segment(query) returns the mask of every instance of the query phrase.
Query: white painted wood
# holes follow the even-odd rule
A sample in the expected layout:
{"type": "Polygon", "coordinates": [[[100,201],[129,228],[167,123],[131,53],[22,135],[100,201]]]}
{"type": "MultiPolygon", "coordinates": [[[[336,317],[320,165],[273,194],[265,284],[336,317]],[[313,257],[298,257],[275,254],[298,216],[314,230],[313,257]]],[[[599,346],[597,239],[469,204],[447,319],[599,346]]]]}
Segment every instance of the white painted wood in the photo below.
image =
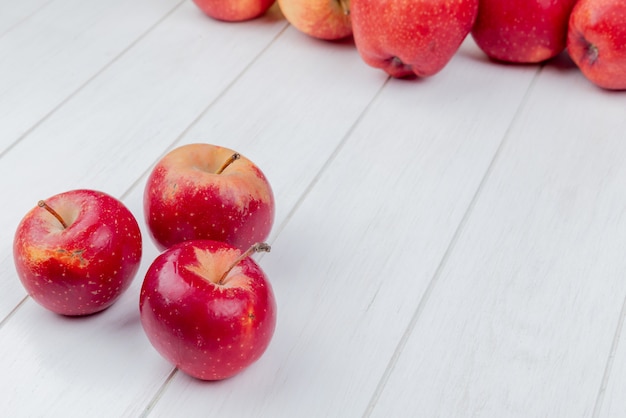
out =
{"type": "MultiPolygon", "coordinates": [[[[300,193],[302,193],[307,185],[321,168],[332,152],[336,145],[333,141],[345,134],[350,127],[354,119],[358,116],[380,87],[385,78],[364,68],[354,49],[347,45],[338,44],[335,48],[331,48],[320,47],[324,44],[317,43],[310,46],[312,52],[317,50],[316,54],[307,58],[305,53],[299,53],[294,59],[306,60],[300,63],[301,68],[307,68],[316,63],[315,56],[323,58],[328,55],[331,65],[325,64],[329,71],[341,70],[345,80],[342,87],[335,90],[343,95],[346,99],[340,103],[342,112],[345,116],[342,119],[332,115],[336,110],[325,108],[332,105],[335,99],[330,95],[311,106],[309,101],[310,97],[315,96],[323,86],[319,82],[316,87],[315,83],[300,83],[297,78],[292,81],[294,87],[301,86],[301,90],[288,91],[285,99],[289,99],[284,104],[280,104],[286,112],[280,119],[275,116],[275,112],[279,106],[266,108],[265,112],[260,119],[253,110],[252,117],[246,122],[242,122],[248,115],[247,103],[239,114],[232,112],[232,119],[227,123],[231,126],[225,130],[230,131],[232,127],[240,131],[229,132],[230,138],[224,138],[220,143],[226,144],[234,147],[239,148],[238,143],[243,147],[248,139],[248,135],[249,129],[256,130],[259,123],[265,123],[266,119],[273,122],[273,130],[277,131],[284,127],[283,123],[289,123],[293,116],[289,111],[298,110],[298,107],[312,106],[312,110],[321,115],[327,114],[330,121],[334,116],[337,120],[337,124],[333,125],[322,125],[323,130],[319,136],[325,141],[311,142],[308,148],[304,147],[301,150],[294,146],[292,137],[286,136],[276,136],[269,129],[265,137],[260,143],[258,137],[254,142],[259,144],[255,147],[250,147],[251,152],[255,153],[253,148],[261,150],[266,147],[268,142],[272,139],[278,146],[274,149],[281,149],[278,147],[291,147],[294,151],[291,159],[284,159],[286,153],[276,152],[267,154],[265,158],[270,157],[267,162],[259,155],[258,162],[262,167],[274,165],[282,170],[281,176],[289,177],[289,174],[302,167],[314,167],[304,176],[306,181],[300,180],[298,184],[301,188],[300,193]],[[347,54],[349,50],[350,60],[346,66],[333,64],[335,59],[340,58],[343,53],[347,54]],[[354,78],[353,73],[354,69],[363,70],[364,76],[354,78]],[[361,93],[351,95],[351,91],[356,88],[361,88],[361,93]],[[338,133],[336,137],[328,135],[336,131],[338,133]],[[276,141],[281,138],[281,142],[276,141]]],[[[33,395],[25,390],[25,382],[31,379],[36,379],[47,383],[41,387],[45,390],[48,383],[56,388],[54,392],[41,397],[41,402],[26,403],[21,401],[18,396],[12,406],[17,411],[26,414],[32,413],[37,414],[39,411],[48,410],[53,407],[53,411],[61,411],[69,406],[58,398],[63,394],[63,399],[70,400],[80,398],[83,402],[92,404],[92,409],[96,409],[98,405],[104,405],[111,400],[107,398],[101,399],[91,399],[92,395],[97,397],[97,392],[84,392],[82,388],[75,390],[67,384],[62,384],[55,381],[53,376],[43,375],[36,370],[27,370],[24,374],[24,378],[18,386],[21,388],[20,393],[29,393],[28,397],[33,395]],[[50,404],[53,400],[55,404],[50,404]]],[[[74,100],[78,102],[76,105],[69,103],[65,106],[71,107],[74,115],[83,106],[88,105],[89,100],[96,96],[98,91],[94,86],[98,86],[101,83],[107,83],[108,86],[114,85],[111,80],[119,80],[119,73],[109,76],[108,72],[102,75],[102,82],[100,79],[96,80],[82,91],[74,100]]],[[[259,80],[252,77],[247,77],[241,80],[242,87],[233,87],[234,95],[239,95],[239,99],[245,99],[248,88],[261,88],[256,94],[264,94],[271,95],[272,91],[281,80],[277,80],[269,87],[263,82],[259,83],[259,80]]],[[[127,383],[133,387],[125,389],[129,397],[133,397],[138,405],[144,407],[147,403],[145,396],[150,390],[154,391],[154,385],[146,385],[141,382],[131,380],[127,383]],[[136,388],[143,388],[138,395],[136,388]]],[[[39,130],[45,131],[48,125],[57,119],[62,120],[62,111],[46,124],[32,134],[24,141],[25,146],[21,144],[4,157],[4,161],[16,161],[13,164],[17,165],[20,149],[28,149],[27,145],[40,135],[39,130]]],[[[143,224],[143,218],[140,204],[144,177],[137,184],[128,198],[135,204],[130,207],[140,220],[140,224],[143,224]]],[[[136,307],[136,301],[138,297],[138,282],[148,266],[143,266],[140,270],[140,278],[136,280],[135,285],[129,290],[128,295],[135,295],[128,303],[128,298],[125,306],[129,309],[131,305],[136,307]]],[[[9,322],[20,329],[24,327],[23,323],[29,321],[24,316],[23,311],[27,308],[21,308],[9,322]]],[[[260,68],[263,72],[268,71],[276,64],[276,57],[269,53],[269,57],[260,64],[260,68]]],[[[1,367],[9,372],[20,370],[23,366],[18,362],[8,364],[0,364],[1,367]]],[[[318,123],[317,119],[306,118],[303,120],[309,124],[300,123],[300,128],[314,128],[318,123]]],[[[117,193],[123,193],[123,189],[122,185],[131,186],[133,179],[125,179],[120,177],[116,177],[120,183],[117,193]]],[[[154,258],[155,254],[154,248],[148,243],[145,248],[152,251],[144,255],[144,263],[154,258]]],[[[280,193],[281,182],[277,181],[277,197],[283,200],[281,196],[286,195],[293,195],[297,197],[299,195],[293,191],[286,193],[280,193]]],[[[211,124],[215,122],[214,116],[216,116],[211,108],[205,116],[206,123],[211,124]]],[[[57,352],[49,354],[43,353],[39,354],[43,361],[48,361],[50,354],[56,358],[63,357],[57,352]]],[[[120,151],[129,152],[130,148],[128,143],[118,145],[119,156],[125,156],[120,151]]],[[[217,108],[217,112],[228,110],[231,105],[221,105],[222,99],[213,107],[217,108]]],[[[117,341],[124,340],[124,336],[120,335],[116,332],[111,332],[109,338],[117,341]]],[[[81,358],[77,363],[79,368],[87,368],[88,358],[81,358]]],[[[297,46],[297,40],[305,41],[300,34],[292,34],[292,38],[296,39],[295,44],[291,40],[291,46],[297,46]]],[[[102,155],[94,154],[93,147],[85,156],[93,158],[104,158],[102,155]]],[[[126,355],[128,364],[134,364],[133,357],[138,353],[129,353],[126,355]]],[[[149,378],[160,384],[164,379],[162,375],[160,379],[155,379],[153,375],[149,374],[149,378]]],[[[98,177],[94,177],[88,182],[99,182],[104,183],[104,179],[98,177]]],[[[278,219],[278,223],[284,220],[286,213],[279,212],[278,219]]],[[[11,328],[7,327],[8,339],[14,339],[11,328]]],[[[112,414],[122,412],[119,410],[110,410],[106,406],[105,411],[112,414]]],[[[165,361],[161,361],[161,367],[165,367],[169,373],[170,368],[165,361]]],[[[75,134],[69,136],[71,138],[80,136],[78,132],[84,132],[87,128],[83,128],[75,134]]],[[[128,68],[135,68],[136,63],[129,64],[123,63],[128,68]]],[[[286,205],[293,205],[295,202],[295,198],[290,201],[286,201],[286,205]]],[[[117,374],[112,374],[111,379],[119,378],[120,369],[117,374]]],[[[188,138],[199,133],[192,130],[188,138]]],[[[76,354],[68,349],[68,356],[73,356],[76,354]]],[[[205,125],[199,122],[196,126],[200,129],[205,125]]],[[[112,171],[112,169],[103,165],[103,170],[112,171]]],[[[145,146],[145,144],[137,141],[136,146],[145,146]]],[[[88,343],[85,350],[94,349],[88,343]]],[[[30,300],[27,305],[33,305],[33,309],[37,308],[30,300]]],[[[136,411],[136,408],[129,411],[123,410],[124,413],[136,411]]],[[[134,329],[141,335],[141,330],[135,327],[134,329]]],[[[150,348],[152,356],[158,355],[150,348]]],[[[154,160],[159,154],[151,154],[154,160]]],[[[62,358],[61,361],[67,362],[71,360],[62,358]]],[[[144,344],[147,344],[147,340],[142,336],[144,344]]],[[[109,71],[114,72],[116,67],[112,67],[109,71]]],[[[126,137],[126,141],[133,141],[133,139],[126,137]]],[[[303,138],[308,142],[313,138],[303,138]]],[[[75,165],[71,165],[72,170],[76,170],[75,165]]],[[[131,173],[130,169],[121,172],[131,173]]],[[[107,152],[107,149],[101,149],[101,152],[107,152]]],[[[223,100],[228,100],[228,93],[223,100]]],[[[125,126],[133,126],[130,122],[125,126]]],[[[63,180],[68,182],[68,176],[63,180]]],[[[83,178],[81,182],[88,183],[83,178]]],[[[35,327],[34,334],[38,335],[35,327]]],[[[218,119],[222,120],[218,112],[218,119]]],[[[137,340],[132,344],[139,344],[137,340]]],[[[4,346],[0,343],[0,350],[4,346]]],[[[89,120],[93,123],[94,117],[89,120]]],[[[119,405],[124,404],[123,399],[119,405]]],[[[197,100],[201,97],[194,96],[197,100]]],[[[28,357],[23,359],[28,362],[28,357]]],[[[132,155],[126,155],[127,159],[132,155]]],[[[7,166],[7,170],[10,168],[16,168],[7,166]]],[[[12,359],[11,355],[6,357],[12,359]]],[[[133,78],[134,83],[138,82],[133,78]]],[[[52,149],[47,152],[54,152],[52,149]]],[[[42,165],[46,162],[42,160],[42,165]]],[[[90,147],[97,146],[92,144],[90,147]]],[[[343,63],[338,60],[337,63],[343,63]]],[[[254,68],[251,73],[254,74],[254,68]]],[[[149,41],[148,37],[145,42],[149,41]]],[[[123,90],[120,86],[119,90],[123,90]]],[[[141,374],[141,370],[137,373],[141,374]]],[[[85,172],[90,171],[86,169],[85,172]]]]}
{"type": "MultiPolygon", "coordinates": [[[[69,189],[82,187],[98,189],[120,197],[204,110],[280,32],[286,23],[271,16],[239,26],[215,22],[198,13],[193,3],[188,2],[132,48],[133,53],[120,58],[97,78],[93,80],[5,155],[0,162],[0,178],[20,180],[3,182],[3,194],[14,197],[10,203],[13,209],[4,217],[0,217],[0,229],[12,234],[20,219],[38,200],[69,189]]],[[[21,285],[14,280],[0,281],[0,319],[4,317],[25,296],[21,285]]],[[[3,240],[0,244],[0,276],[14,275],[9,240],[3,240]]]]}
{"type": "MultiPolygon", "coordinates": [[[[138,300],[141,278],[137,277],[125,294],[110,308],[101,313],[85,318],[66,318],[50,313],[29,298],[0,330],[0,366],[3,371],[0,387],[4,415],[14,417],[138,417],[171,371],[171,367],[163,363],[145,337],[139,321],[138,300]]],[[[147,240],[140,272],[145,272],[149,261],[156,256],[156,251],[147,240]]],[[[141,203],[127,200],[126,203],[134,212],[141,203]]]]}
{"type": "MultiPolygon", "coordinates": [[[[261,260],[273,282],[279,304],[279,322],[273,342],[265,356],[251,369],[229,381],[208,388],[178,372],[153,410],[153,416],[167,417],[184,408],[188,416],[333,416],[342,417],[359,416],[365,411],[392,354],[410,320],[412,314],[489,164],[535,72],[533,68],[520,68],[504,74],[477,57],[475,46],[468,42],[449,68],[434,78],[419,82],[391,81],[366,111],[345,143],[322,173],[274,243],[274,251],[261,260]],[[476,89],[488,82],[494,83],[491,89],[476,89]]],[[[321,90],[320,95],[330,94],[330,90],[321,90]]]]}
{"type": "Polygon", "coordinates": [[[122,54],[180,3],[180,0],[114,0],[94,3],[77,0],[56,0],[0,38],[0,152],[28,133],[31,128],[43,119],[74,94],[86,83],[122,54]]]}
{"type": "Polygon", "coordinates": [[[204,142],[222,144],[241,152],[258,164],[271,182],[278,203],[273,235],[278,232],[295,205],[339,146],[354,124],[383,85],[387,77],[383,73],[371,70],[363,64],[352,41],[330,43],[312,39],[290,27],[202,117],[194,123],[176,145],[195,142],[204,142]]]}
{"type": "Polygon", "coordinates": [[[0,416],[22,417],[252,416],[256,417],[449,416],[623,416],[625,412],[626,351],[622,333],[626,290],[623,278],[626,235],[625,95],[597,90],[563,59],[550,64],[537,76],[537,66],[501,66],[486,60],[469,38],[444,72],[426,80],[392,80],[361,62],[352,42],[324,42],[311,39],[289,27],[276,6],[261,19],[235,24],[210,20],[188,0],[134,0],[97,3],[72,0],[0,0],[0,193],[3,197],[0,236],[0,416]],[[146,232],[141,199],[147,171],[170,147],[196,141],[215,142],[238,150],[258,163],[273,184],[278,206],[271,253],[258,258],[274,284],[279,307],[278,330],[266,354],[248,370],[222,383],[203,383],[177,372],[150,347],[138,318],[138,296],[143,274],[157,253],[146,232]],[[52,315],[26,297],[13,269],[10,240],[19,220],[38,199],[76,187],[97,188],[122,198],[139,219],[145,242],[141,269],[130,290],[110,309],[93,317],[73,320],[52,315]]]}
{"type": "Polygon", "coordinates": [[[142,216],[142,197],[139,192],[125,198],[124,203],[138,219],[143,239],[143,255],[138,273],[130,287],[112,307],[95,315],[82,318],[65,318],[50,313],[29,298],[15,312],[0,329],[0,366],[4,377],[0,379],[0,400],[3,406],[3,413],[13,417],[123,417],[137,417],[144,413],[146,406],[172,371],[172,367],[163,361],[147,340],[140,323],[138,307],[140,289],[145,272],[158,253],[151,241],[142,216]]]}
{"type": "Polygon", "coordinates": [[[626,349],[624,323],[624,319],[626,306],[622,305],[621,322],[616,330],[613,342],[613,346],[607,362],[603,382],[598,393],[598,398],[596,402],[595,416],[605,418],[618,417],[626,415],[626,400],[623,396],[626,376],[626,349]]]}
{"type": "Polygon", "coordinates": [[[580,417],[592,415],[626,292],[624,277],[626,238],[626,167],[626,145],[624,141],[626,96],[601,92],[585,81],[576,70],[561,64],[547,67],[531,88],[530,95],[508,135],[503,148],[441,272],[433,278],[433,286],[422,310],[418,310],[410,335],[375,405],[372,416],[398,416],[410,413],[419,416],[543,417],[547,416],[580,417]]]}
{"type": "Polygon", "coordinates": [[[0,38],[8,32],[14,29],[44,8],[54,0],[22,0],[18,2],[8,0],[0,1],[0,38]]]}

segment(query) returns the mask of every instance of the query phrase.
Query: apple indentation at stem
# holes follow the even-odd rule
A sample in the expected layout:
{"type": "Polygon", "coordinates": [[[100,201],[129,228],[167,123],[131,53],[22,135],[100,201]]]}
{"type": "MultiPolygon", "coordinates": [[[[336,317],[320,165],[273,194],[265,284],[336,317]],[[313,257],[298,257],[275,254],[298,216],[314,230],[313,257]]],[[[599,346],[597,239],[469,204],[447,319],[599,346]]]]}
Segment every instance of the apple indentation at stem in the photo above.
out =
{"type": "Polygon", "coordinates": [[[405,65],[399,57],[395,56],[394,56],[388,60],[393,67],[401,68],[405,66],[405,65]]]}
{"type": "Polygon", "coordinates": [[[343,12],[345,16],[349,16],[350,14],[350,0],[336,0],[339,4],[339,5],[343,12]]]}
{"type": "Polygon", "coordinates": [[[270,252],[271,248],[269,244],[265,243],[255,243],[247,250],[238,257],[228,268],[223,274],[217,284],[222,285],[225,283],[225,280],[234,267],[238,265],[241,261],[253,254],[259,252],[270,252]]]}
{"type": "Polygon", "coordinates": [[[228,160],[224,162],[224,163],[216,172],[218,175],[223,173],[223,171],[235,161],[241,158],[241,155],[238,153],[234,153],[228,160]]]}
{"type": "Polygon", "coordinates": [[[38,202],[38,206],[45,209],[46,210],[56,218],[61,224],[63,228],[63,229],[67,229],[68,226],[64,219],[61,216],[61,215],[48,205],[47,204],[43,199],[38,202]]]}
{"type": "Polygon", "coordinates": [[[392,56],[386,60],[387,67],[386,70],[387,73],[396,78],[412,78],[416,76],[416,74],[413,69],[413,66],[405,63],[402,59],[397,56],[392,56]]]}
{"type": "Polygon", "coordinates": [[[598,48],[594,45],[590,43],[588,43],[585,50],[586,54],[585,56],[590,65],[593,65],[598,59],[599,53],[598,48]]]}
{"type": "Polygon", "coordinates": [[[235,279],[238,274],[235,269],[242,261],[254,253],[261,252],[269,252],[271,247],[265,243],[255,243],[243,253],[236,248],[223,248],[214,253],[205,249],[194,247],[196,263],[186,266],[187,270],[197,275],[208,282],[220,287],[242,286],[241,283],[237,284],[235,279]]]}

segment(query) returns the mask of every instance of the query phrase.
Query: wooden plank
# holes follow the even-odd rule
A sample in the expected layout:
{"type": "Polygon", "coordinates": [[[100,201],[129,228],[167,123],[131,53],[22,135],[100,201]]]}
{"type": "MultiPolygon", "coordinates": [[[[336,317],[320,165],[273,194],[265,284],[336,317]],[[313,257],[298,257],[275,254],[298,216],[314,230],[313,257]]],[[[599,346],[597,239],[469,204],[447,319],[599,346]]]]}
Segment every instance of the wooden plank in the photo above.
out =
{"type": "Polygon", "coordinates": [[[0,38],[8,32],[14,29],[18,26],[37,13],[54,0],[22,0],[18,2],[8,0],[0,1],[0,38]]]}
{"type": "MultiPolygon", "coordinates": [[[[112,307],[98,314],[82,318],[67,318],[50,313],[29,298],[0,329],[0,366],[3,371],[3,377],[0,381],[0,390],[4,415],[14,417],[37,416],[89,417],[137,417],[172,370],[169,366],[162,363],[157,355],[152,355],[152,349],[145,337],[138,316],[138,299],[142,277],[136,277],[130,288],[112,307]]],[[[139,223],[144,237],[144,254],[140,271],[144,272],[157,252],[150,242],[143,223],[139,223]]],[[[141,209],[141,200],[130,196],[124,203],[135,213],[141,209]]]]}
{"type": "Polygon", "coordinates": [[[626,190],[623,186],[626,179],[626,144],[624,140],[626,97],[595,89],[565,59],[545,68],[515,122],[480,194],[439,273],[435,275],[422,309],[417,310],[406,341],[398,349],[399,358],[390,365],[391,375],[381,383],[382,391],[373,405],[372,416],[396,416],[409,411],[420,416],[524,416],[592,416],[626,292],[624,246],[626,231],[626,190]]]}
{"type": "Polygon", "coordinates": [[[624,94],[600,92],[560,59],[550,64],[534,83],[535,67],[500,66],[486,61],[470,40],[445,71],[429,80],[386,82],[385,75],[362,64],[350,42],[320,43],[289,28],[276,8],[261,20],[233,25],[211,21],[187,1],[164,19],[173,0],[136,0],[86,5],[75,0],[0,1],[0,144],[0,189],[5,197],[0,225],[0,402],[3,416],[170,416],[593,416],[626,416],[624,325],[626,292],[623,285],[625,215],[623,122],[624,94]],[[267,354],[245,373],[224,382],[206,384],[177,373],[150,347],[139,324],[137,304],[141,276],[157,253],[146,234],[140,199],[147,169],[171,146],[197,141],[217,142],[237,149],[258,162],[271,180],[277,196],[278,213],[272,252],[259,260],[273,281],[279,304],[278,331],[267,354]],[[18,220],[39,198],[75,187],[95,187],[121,197],[138,217],[146,239],[143,263],[134,285],[112,309],[93,317],[74,320],[53,316],[26,298],[13,270],[9,240],[18,220]]]}
{"type": "MultiPolygon", "coordinates": [[[[2,71],[0,84],[0,154],[26,134],[35,125],[45,118],[114,60],[179,4],[181,0],[114,0],[94,3],[77,0],[58,0],[45,7],[0,38],[0,67],[2,71]]],[[[11,10],[20,15],[22,6],[11,10]]]]}
{"type": "MultiPolygon", "coordinates": [[[[279,315],[276,336],[262,359],[238,377],[209,386],[177,373],[155,405],[153,416],[170,416],[183,408],[188,416],[358,416],[363,413],[415,309],[468,206],[536,70],[520,67],[505,72],[481,59],[470,40],[443,72],[430,79],[417,81],[392,80],[365,111],[339,148],[300,199],[286,226],[273,238],[273,251],[260,260],[272,281],[278,300],[279,315]]],[[[273,125],[264,125],[257,140],[266,140],[268,152],[277,152],[272,140],[273,125]]],[[[326,135],[337,135],[332,124],[316,118],[319,141],[326,135]]],[[[319,96],[340,97],[332,85],[319,91],[319,96]]],[[[292,77],[293,67],[276,74],[277,81],[292,77]]],[[[316,76],[331,82],[337,71],[326,74],[316,69],[316,76]]],[[[290,114],[278,113],[277,126],[288,123],[290,114]]],[[[281,48],[282,54],[295,54],[295,48],[281,48]]],[[[282,175],[299,176],[299,172],[288,171],[282,175]]],[[[283,138],[298,140],[297,136],[282,134],[283,138]]],[[[289,31],[278,42],[287,42],[289,31]]],[[[342,112],[338,103],[331,109],[342,112]]]]}
{"type": "MultiPolygon", "coordinates": [[[[178,144],[218,137],[219,143],[238,149],[255,160],[272,180],[279,206],[277,224],[285,222],[291,208],[336,148],[337,144],[383,84],[385,77],[364,67],[351,44],[314,42],[291,30],[287,39],[279,38],[279,47],[268,49],[233,86],[210,107],[201,119],[191,127],[178,144]],[[306,83],[301,82],[311,68],[327,77],[312,78],[306,83]],[[292,76],[280,73],[267,77],[278,64],[287,72],[295,71],[292,76]],[[329,83],[336,95],[322,94],[331,76],[337,79],[329,83]],[[260,106],[248,97],[265,97],[273,99],[260,106]],[[276,91],[277,83],[285,83],[286,87],[276,91]],[[315,114],[328,123],[322,123],[310,114],[315,114]],[[306,42],[309,49],[297,47],[306,42]]],[[[83,328],[74,331],[83,338],[59,342],[59,346],[49,351],[35,349],[16,358],[10,342],[15,341],[35,347],[44,347],[53,332],[63,336],[70,327],[35,319],[44,312],[30,300],[9,320],[0,333],[0,367],[8,373],[21,373],[20,379],[10,383],[13,397],[8,409],[15,415],[37,415],[44,411],[51,414],[72,410],[82,413],[101,410],[108,416],[134,416],[143,409],[173,368],[151,348],[141,329],[136,310],[142,276],[157,252],[148,240],[144,246],[143,264],[133,285],[113,309],[86,321],[93,330],[89,333],[83,328]],[[91,364],[94,354],[106,359],[121,356],[105,373],[101,364],[91,364]],[[124,328],[115,326],[119,320],[116,312],[128,322],[124,328]],[[117,382],[117,389],[102,397],[101,392],[112,386],[117,382]],[[39,332],[38,326],[51,327],[57,331],[39,332]],[[98,382],[91,381],[89,375],[102,375],[98,382]],[[34,389],[27,385],[28,381],[41,382],[34,389]],[[25,367],[23,362],[36,362],[37,367],[25,367]],[[93,382],[89,387],[80,386],[78,381],[93,382]],[[121,354],[127,344],[133,348],[121,354]],[[116,391],[125,392],[120,398],[116,391]],[[57,378],[60,373],[67,379],[57,378]]],[[[141,202],[145,175],[136,184],[125,200],[140,221],[145,241],[148,236],[143,218],[141,202]]],[[[137,147],[144,150],[151,142],[145,139],[126,137],[117,154],[122,158],[130,158],[132,154],[124,154],[120,150],[137,147]]],[[[117,73],[103,81],[109,85],[121,75],[117,73]]],[[[84,91],[85,99],[79,104],[86,105],[91,86],[84,91]]],[[[138,163],[149,161],[145,155],[155,156],[147,151],[138,163]]],[[[170,86],[172,96],[183,94],[170,86]]],[[[83,157],[88,159],[94,151],[92,147],[83,157]]],[[[200,100],[195,95],[204,93],[196,91],[190,100],[200,100]]],[[[122,181],[119,173],[109,174],[122,181]]],[[[71,104],[73,114],[79,110],[71,104]]],[[[129,184],[127,180],[116,189],[129,184]]],[[[269,25],[267,20],[257,25],[269,25]]],[[[93,181],[104,182],[98,176],[93,181]]]]}
{"type": "Polygon", "coordinates": [[[626,376],[626,345],[624,342],[624,317],[626,314],[626,299],[623,305],[619,323],[613,341],[613,346],[607,361],[603,382],[599,390],[594,411],[594,417],[608,418],[626,416],[626,401],[623,396],[626,376]]]}
{"type": "Polygon", "coordinates": [[[182,137],[176,145],[195,142],[208,142],[230,147],[244,154],[260,166],[270,181],[277,201],[277,211],[273,234],[280,230],[301,197],[339,147],[353,125],[388,78],[383,73],[369,69],[360,59],[352,41],[338,42],[323,42],[311,38],[290,27],[248,70],[182,137]]]}
{"type": "MultiPolygon", "coordinates": [[[[0,178],[5,179],[1,185],[6,196],[13,196],[7,215],[0,218],[0,230],[13,232],[22,217],[38,200],[69,189],[82,187],[98,189],[120,197],[177,138],[238,76],[285,27],[286,23],[272,15],[241,25],[230,25],[210,20],[199,12],[192,2],[187,2],[134,47],[132,53],[122,57],[80,91],[0,159],[0,178]]],[[[0,242],[0,276],[13,279],[0,281],[0,318],[4,318],[25,295],[14,274],[9,239],[0,242]]],[[[36,91],[28,97],[38,97],[36,91]]]]}

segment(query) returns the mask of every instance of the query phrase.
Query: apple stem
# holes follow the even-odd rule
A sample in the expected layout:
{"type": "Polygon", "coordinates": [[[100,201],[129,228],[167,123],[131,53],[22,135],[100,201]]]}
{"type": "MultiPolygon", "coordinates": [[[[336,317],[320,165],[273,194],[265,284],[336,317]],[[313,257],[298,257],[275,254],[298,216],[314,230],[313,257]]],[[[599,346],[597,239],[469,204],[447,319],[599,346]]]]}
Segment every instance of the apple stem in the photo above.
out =
{"type": "Polygon", "coordinates": [[[262,243],[257,243],[253,244],[250,248],[240,255],[229,267],[221,277],[217,284],[223,285],[226,278],[233,268],[237,265],[243,260],[253,254],[259,252],[270,252],[271,248],[269,244],[261,242],[262,243]]]}
{"type": "Polygon", "coordinates": [[[597,60],[599,55],[597,46],[593,45],[594,44],[589,44],[586,50],[587,54],[587,58],[590,64],[594,64],[597,60]]]}
{"type": "Polygon", "coordinates": [[[223,171],[236,160],[240,159],[241,155],[238,153],[234,153],[234,154],[230,156],[230,158],[226,161],[224,163],[217,171],[216,174],[222,174],[223,171]]]}
{"type": "Polygon", "coordinates": [[[350,14],[350,0],[338,0],[339,3],[341,8],[342,8],[344,15],[349,16],[350,14]]]}
{"type": "Polygon", "coordinates": [[[59,214],[58,212],[57,212],[48,205],[47,205],[43,199],[38,202],[38,206],[45,209],[50,213],[60,222],[65,230],[68,226],[64,220],[59,214]]]}

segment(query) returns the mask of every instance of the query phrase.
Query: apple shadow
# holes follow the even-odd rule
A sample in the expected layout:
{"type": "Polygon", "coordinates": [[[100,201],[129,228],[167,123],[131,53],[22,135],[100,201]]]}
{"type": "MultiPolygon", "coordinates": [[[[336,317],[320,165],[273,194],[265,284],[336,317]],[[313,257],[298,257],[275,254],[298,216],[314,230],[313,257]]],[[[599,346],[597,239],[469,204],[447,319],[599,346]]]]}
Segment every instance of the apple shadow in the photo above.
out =
{"type": "Polygon", "coordinates": [[[435,74],[432,76],[419,76],[416,74],[412,74],[401,77],[395,77],[388,75],[389,81],[387,82],[400,83],[425,83],[429,81],[433,77],[437,75],[435,74]]]}
{"type": "Polygon", "coordinates": [[[112,305],[104,309],[93,313],[84,314],[80,315],[68,315],[55,313],[49,311],[50,314],[54,315],[56,320],[67,323],[85,322],[91,320],[92,318],[96,318],[102,315],[111,308],[112,305]]]}
{"type": "Polygon", "coordinates": [[[286,20],[277,2],[275,2],[265,13],[256,19],[262,22],[273,23],[280,21],[286,21],[286,20]]]}
{"type": "Polygon", "coordinates": [[[269,9],[257,17],[241,20],[224,20],[212,17],[203,12],[199,7],[196,7],[195,13],[202,18],[206,19],[215,24],[220,25],[244,25],[248,24],[265,25],[271,25],[277,23],[275,22],[283,21],[287,23],[285,18],[276,1],[269,9]]]}
{"type": "Polygon", "coordinates": [[[548,60],[544,64],[545,66],[556,70],[560,72],[566,72],[577,71],[579,70],[577,66],[571,58],[567,51],[565,50],[556,56],[548,60]]]}
{"type": "Polygon", "coordinates": [[[492,66],[498,66],[504,68],[523,68],[538,67],[542,65],[541,63],[523,63],[509,62],[497,59],[490,57],[479,49],[470,49],[472,50],[463,49],[459,51],[459,54],[462,55],[471,60],[492,66]]]}
{"type": "Polygon", "coordinates": [[[490,57],[479,48],[472,39],[466,42],[471,42],[471,46],[462,47],[457,53],[473,61],[479,62],[485,64],[499,66],[503,68],[530,68],[534,67],[538,68],[543,66],[551,68],[561,72],[579,71],[576,65],[571,59],[566,49],[564,50],[554,57],[542,62],[534,63],[520,63],[503,61],[490,57]]]}
{"type": "Polygon", "coordinates": [[[347,36],[341,39],[331,40],[320,40],[327,43],[331,45],[334,45],[339,47],[356,48],[356,45],[354,39],[352,35],[347,36]]]}
{"type": "Polygon", "coordinates": [[[337,39],[324,39],[313,36],[301,31],[294,26],[289,24],[294,31],[297,32],[300,41],[308,43],[305,47],[313,46],[314,47],[322,47],[334,49],[356,50],[356,45],[353,36],[349,35],[343,38],[337,39]]]}

